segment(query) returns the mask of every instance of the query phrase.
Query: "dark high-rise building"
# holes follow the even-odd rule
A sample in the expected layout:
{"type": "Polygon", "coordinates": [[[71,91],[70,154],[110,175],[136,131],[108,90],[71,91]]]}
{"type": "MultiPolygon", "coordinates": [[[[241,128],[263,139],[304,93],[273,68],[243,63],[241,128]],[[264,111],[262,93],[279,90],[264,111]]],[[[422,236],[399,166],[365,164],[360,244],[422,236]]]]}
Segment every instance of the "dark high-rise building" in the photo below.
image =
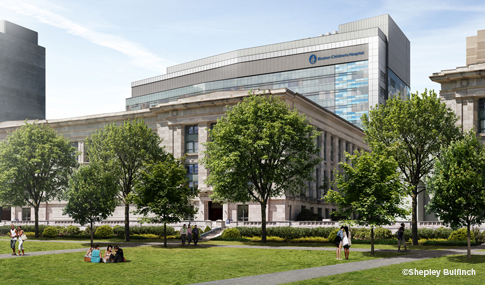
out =
{"type": "Polygon", "coordinates": [[[46,60],[44,47],[38,45],[38,33],[28,29],[7,21],[0,21],[0,122],[30,119],[45,119],[45,93],[46,86],[45,82],[46,74],[45,64],[46,60]]]}

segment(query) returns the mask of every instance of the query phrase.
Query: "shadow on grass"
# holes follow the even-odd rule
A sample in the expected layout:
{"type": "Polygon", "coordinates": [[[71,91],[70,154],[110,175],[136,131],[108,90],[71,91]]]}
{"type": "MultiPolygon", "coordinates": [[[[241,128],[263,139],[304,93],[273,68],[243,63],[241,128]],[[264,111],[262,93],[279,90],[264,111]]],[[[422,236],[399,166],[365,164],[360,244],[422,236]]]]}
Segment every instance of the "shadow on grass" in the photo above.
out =
{"type": "Polygon", "coordinates": [[[466,253],[464,254],[447,256],[448,261],[455,263],[477,264],[481,264],[485,263],[485,256],[481,255],[473,255],[472,254],[471,259],[467,259],[467,257],[466,253]]]}

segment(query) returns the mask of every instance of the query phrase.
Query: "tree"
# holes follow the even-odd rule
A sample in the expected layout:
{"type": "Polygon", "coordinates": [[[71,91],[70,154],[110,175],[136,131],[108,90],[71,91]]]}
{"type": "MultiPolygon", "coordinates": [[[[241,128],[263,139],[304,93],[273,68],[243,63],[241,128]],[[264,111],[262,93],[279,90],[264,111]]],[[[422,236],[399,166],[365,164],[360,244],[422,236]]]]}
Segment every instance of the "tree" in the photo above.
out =
{"type": "Polygon", "coordinates": [[[135,187],[134,201],[137,206],[136,212],[144,215],[144,220],[155,223],[164,223],[164,247],[167,247],[166,224],[180,222],[187,216],[192,216],[197,212],[191,205],[191,199],[195,198],[198,193],[197,189],[188,188],[184,163],[185,158],[180,159],[176,159],[170,154],[166,160],[151,164],[141,171],[141,176],[135,187]]]}
{"type": "Polygon", "coordinates": [[[481,224],[485,217],[485,148],[471,130],[463,139],[452,142],[450,146],[443,150],[435,165],[434,175],[428,180],[428,184],[432,198],[427,210],[435,212],[444,223],[451,225],[452,228],[467,227],[467,232],[468,250],[467,254],[469,260],[471,256],[470,233],[470,225],[481,224]]]}
{"type": "Polygon", "coordinates": [[[107,219],[114,211],[117,205],[116,196],[118,192],[116,182],[111,173],[102,171],[99,165],[95,163],[80,167],[74,174],[69,181],[69,189],[66,194],[68,202],[62,213],[69,215],[77,223],[84,225],[89,223],[91,227],[91,244],[93,244],[94,232],[93,223],[107,219]]]}
{"type": "Polygon", "coordinates": [[[353,213],[357,214],[358,218],[355,222],[361,226],[371,226],[371,255],[374,255],[374,227],[389,224],[395,221],[396,217],[405,217],[406,210],[400,207],[402,199],[404,195],[399,179],[399,175],[397,171],[397,162],[391,157],[376,153],[360,152],[356,151],[354,156],[346,153],[346,157],[353,163],[353,166],[346,162],[339,162],[343,170],[343,174],[336,173],[336,183],[339,191],[329,190],[327,194],[324,198],[325,202],[338,204],[338,208],[337,215],[343,216],[350,219],[353,213]]]}
{"type": "Polygon", "coordinates": [[[268,199],[285,194],[295,194],[300,192],[306,181],[312,181],[311,173],[320,161],[315,140],[318,133],[303,115],[299,115],[297,110],[290,110],[286,103],[279,97],[261,95],[259,96],[251,95],[235,106],[229,107],[225,117],[219,118],[213,130],[209,130],[210,141],[204,144],[206,149],[202,163],[210,170],[210,174],[206,180],[206,184],[213,187],[212,199],[225,201],[242,202],[254,201],[261,204],[262,230],[262,241],[266,243],[266,211],[268,199]]]}
{"type": "Polygon", "coordinates": [[[418,244],[417,225],[417,195],[425,189],[418,190],[418,186],[424,177],[429,174],[434,166],[434,161],[441,148],[447,146],[453,140],[460,136],[460,129],[455,125],[457,118],[453,111],[445,106],[437,96],[435,92],[426,90],[422,94],[414,93],[407,100],[397,97],[388,99],[385,105],[378,105],[369,111],[369,116],[363,114],[362,119],[364,127],[365,139],[372,150],[396,158],[400,173],[412,200],[412,237],[414,246],[418,244]]]}
{"type": "Polygon", "coordinates": [[[103,171],[110,172],[117,181],[119,193],[118,198],[125,204],[125,241],[129,241],[129,210],[134,186],[139,180],[140,176],[140,172],[144,167],[144,163],[157,161],[163,159],[166,153],[160,145],[161,141],[158,135],[149,128],[141,119],[130,121],[125,121],[119,126],[114,123],[106,125],[104,129],[96,131],[89,139],[92,140],[87,142],[87,154],[90,161],[98,163],[103,171]]]}
{"type": "Polygon", "coordinates": [[[39,236],[38,222],[40,204],[55,199],[61,199],[65,188],[67,188],[69,176],[77,165],[77,151],[68,140],[59,135],[47,124],[27,123],[9,134],[6,140],[0,143],[0,200],[15,206],[29,205],[34,208],[35,216],[35,237],[39,236]]]}

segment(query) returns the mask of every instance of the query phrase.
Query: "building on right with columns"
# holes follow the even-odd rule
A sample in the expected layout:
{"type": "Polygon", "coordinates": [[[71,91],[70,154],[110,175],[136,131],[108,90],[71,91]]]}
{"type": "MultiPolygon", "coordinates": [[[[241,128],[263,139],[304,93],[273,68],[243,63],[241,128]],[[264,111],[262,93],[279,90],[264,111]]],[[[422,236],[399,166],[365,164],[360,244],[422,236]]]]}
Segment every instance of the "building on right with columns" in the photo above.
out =
{"type": "Polygon", "coordinates": [[[463,126],[464,130],[474,130],[481,138],[485,143],[485,29],[477,31],[477,35],[466,38],[466,66],[434,73],[430,78],[433,81],[441,84],[440,96],[447,106],[453,110],[459,118],[457,124],[463,126]]]}

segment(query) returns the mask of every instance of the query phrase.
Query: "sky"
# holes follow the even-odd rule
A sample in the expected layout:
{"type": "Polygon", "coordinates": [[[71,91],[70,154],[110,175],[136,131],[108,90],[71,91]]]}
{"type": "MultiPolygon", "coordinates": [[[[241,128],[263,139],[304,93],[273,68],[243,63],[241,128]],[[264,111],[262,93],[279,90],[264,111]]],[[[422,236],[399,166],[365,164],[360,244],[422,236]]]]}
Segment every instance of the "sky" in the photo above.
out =
{"type": "Polygon", "coordinates": [[[6,20],[38,32],[40,45],[46,48],[46,119],[65,118],[121,111],[125,111],[125,99],[131,97],[131,82],[163,74],[169,66],[239,49],[312,37],[339,29],[337,25],[389,13],[411,42],[411,92],[423,92],[425,88],[439,90],[440,86],[430,81],[429,77],[434,72],[466,65],[466,37],[476,35],[476,31],[485,29],[485,1],[403,1],[390,0],[354,1],[288,1],[284,0],[264,1],[200,0],[156,1],[98,0],[94,1],[18,0],[0,0],[0,20],[6,20]]]}

